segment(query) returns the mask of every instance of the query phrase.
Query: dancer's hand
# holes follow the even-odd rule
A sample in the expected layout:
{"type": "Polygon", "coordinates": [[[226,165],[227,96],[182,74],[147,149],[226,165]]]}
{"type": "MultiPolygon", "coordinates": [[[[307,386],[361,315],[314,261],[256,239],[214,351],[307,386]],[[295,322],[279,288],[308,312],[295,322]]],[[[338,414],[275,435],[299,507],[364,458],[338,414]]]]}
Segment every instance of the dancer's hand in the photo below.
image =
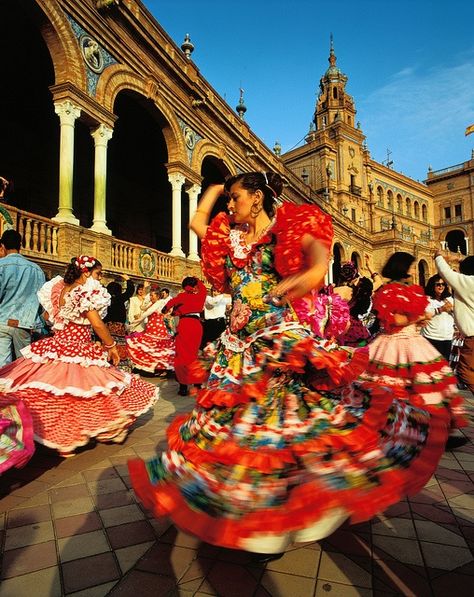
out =
{"type": "Polygon", "coordinates": [[[272,297],[280,297],[289,301],[303,297],[315,288],[318,288],[323,285],[326,269],[322,266],[319,271],[314,268],[310,269],[298,274],[294,274],[283,279],[278,285],[274,287],[270,293],[272,297]]]}
{"type": "Polygon", "coordinates": [[[115,366],[117,366],[120,362],[120,356],[118,351],[117,346],[113,346],[112,348],[108,349],[108,360],[115,366]]]}

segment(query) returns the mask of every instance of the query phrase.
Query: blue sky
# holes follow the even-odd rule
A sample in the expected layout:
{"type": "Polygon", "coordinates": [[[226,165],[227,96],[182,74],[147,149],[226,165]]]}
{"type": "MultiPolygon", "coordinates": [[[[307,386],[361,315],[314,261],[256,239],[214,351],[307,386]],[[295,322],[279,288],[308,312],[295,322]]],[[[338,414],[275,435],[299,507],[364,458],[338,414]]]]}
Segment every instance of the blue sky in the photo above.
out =
{"type": "Polygon", "coordinates": [[[195,46],[192,58],[202,74],[233,109],[237,105],[240,85],[245,91],[246,119],[255,134],[271,148],[278,139],[284,152],[300,144],[308,130],[314,109],[320,78],[328,67],[329,37],[333,33],[338,66],[349,78],[346,89],[354,98],[360,122],[373,158],[379,161],[386,160],[386,149],[390,148],[395,169],[416,179],[424,180],[429,164],[436,170],[469,160],[474,146],[474,135],[464,136],[465,127],[474,123],[474,3],[467,0],[438,1],[430,0],[342,0],[331,2],[316,0],[241,0],[234,2],[220,0],[143,0],[146,6],[174,41],[180,46],[187,32],[195,46]]]}

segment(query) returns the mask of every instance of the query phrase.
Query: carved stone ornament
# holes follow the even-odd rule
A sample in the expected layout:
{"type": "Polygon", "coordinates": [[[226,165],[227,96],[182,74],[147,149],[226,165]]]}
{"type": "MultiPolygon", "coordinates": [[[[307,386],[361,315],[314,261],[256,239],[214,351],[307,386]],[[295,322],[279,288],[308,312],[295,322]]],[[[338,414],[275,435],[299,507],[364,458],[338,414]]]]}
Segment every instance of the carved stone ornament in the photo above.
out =
{"type": "Polygon", "coordinates": [[[138,263],[141,274],[146,277],[150,277],[154,274],[156,266],[156,260],[154,254],[148,249],[143,249],[140,253],[138,259],[138,263]]]}
{"type": "Polygon", "coordinates": [[[97,41],[88,35],[82,35],[79,40],[81,51],[84,59],[88,67],[95,73],[101,73],[104,68],[104,60],[101,49],[97,41]]]}
{"type": "Polygon", "coordinates": [[[189,150],[193,150],[197,142],[196,135],[192,129],[187,126],[183,127],[183,132],[186,146],[189,150]]]}
{"type": "Polygon", "coordinates": [[[96,0],[96,5],[97,9],[108,9],[113,7],[114,6],[118,6],[120,2],[120,0],[96,0]]]}
{"type": "Polygon", "coordinates": [[[355,153],[355,149],[353,147],[349,147],[349,153],[352,159],[353,157],[354,159],[355,153]]]}

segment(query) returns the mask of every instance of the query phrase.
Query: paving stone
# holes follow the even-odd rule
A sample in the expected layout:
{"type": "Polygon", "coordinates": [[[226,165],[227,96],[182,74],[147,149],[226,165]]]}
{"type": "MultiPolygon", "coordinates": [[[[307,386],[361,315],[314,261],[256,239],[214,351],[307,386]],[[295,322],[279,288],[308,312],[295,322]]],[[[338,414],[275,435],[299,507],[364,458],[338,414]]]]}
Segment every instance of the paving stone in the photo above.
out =
{"type": "MultiPolygon", "coordinates": [[[[226,562],[217,562],[211,569],[199,588],[199,592],[204,593],[214,593],[223,597],[242,597],[242,595],[253,595],[259,583],[249,570],[241,566],[226,562]]],[[[310,582],[315,582],[310,579],[306,579],[310,582]]],[[[274,573],[269,572],[269,574],[278,574],[274,573]]]]}
{"type": "Polygon", "coordinates": [[[157,574],[149,573],[137,570],[132,570],[126,577],[116,584],[110,593],[110,597],[130,597],[132,594],[140,597],[160,597],[169,596],[176,585],[175,580],[168,576],[161,576],[157,574]]]}
{"type": "Polygon", "coordinates": [[[105,527],[108,527],[135,521],[140,520],[145,518],[144,514],[136,504],[132,504],[124,506],[101,510],[100,515],[103,521],[105,527]]]}
{"type": "Polygon", "coordinates": [[[392,561],[374,560],[373,569],[373,587],[375,594],[379,591],[394,590],[397,596],[410,597],[427,597],[431,595],[431,589],[427,579],[416,572],[408,566],[396,561],[392,561]]]}
{"type": "Polygon", "coordinates": [[[9,578],[52,567],[57,565],[56,547],[54,540],[36,545],[31,545],[16,549],[9,550],[4,553],[2,573],[2,578],[9,578]]]}
{"type": "Polygon", "coordinates": [[[82,475],[86,482],[91,483],[108,479],[115,479],[119,477],[113,466],[109,465],[105,469],[101,468],[100,469],[84,470],[82,475]]]}
{"type": "Polygon", "coordinates": [[[102,584],[94,587],[90,587],[82,591],[79,591],[67,594],[68,597],[104,597],[108,596],[113,587],[116,585],[116,580],[111,582],[102,584]]]}
{"type": "Polygon", "coordinates": [[[54,488],[49,491],[49,496],[52,503],[56,503],[62,501],[70,501],[78,498],[85,497],[89,497],[89,491],[84,481],[82,484],[76,484],[69,486],[54,488]]]}
{"type": "Polygon", "coordinates": [[[74,516],[57,519],[54,520],[54,525],[56,532],[56,537],[61,538],[68,537],[83,533],[87,533],[102,528],[102,522],[97,512],[88,512],[90,513],[80,514],[74,516]]]}
{"type": "Polygon", "coordinates": [[[332,553],[322,552],[318,575],[318,579],[337,582],[343,584],[354,585],[369,588],[371,588],[372,584],[371,575],[365,570],[356,564],[349,558],[343,554],[337,553],[332,553]]]}
{"type": "Polygon", "coordinates": [[[408,519],[392,517],[394,518],[386,518],[377,522],[374,521],[372,525],[372,533],[376,535],[382,535],[394,537],[411,538],[416,539],[416,534],[414,525],[412,520],[408,519]]]}
{"type": "Polygon", "coordinates": [[[289,574],[293,574],[299,576],[303,576],[315,578],[320,558],[320,552],[313,550],[302,548],[300,549],[286,552],[280,559],[271,561],[267,564],[266,569],[289,574]]]}
{"type": "Polygon", "coordinates": [[[94,505],[92,499],[89,497],[80,497],[80,498],[61,501],[52,504],[52,509],[54,518],[60,518],[72,516],[78,514],[82,514],[92,512],[94,511],[94,505]]]}
{"type": "Polygon", "coordinates": [[[5,551],[39,543],[43,543],[47,541],[54,540],[54,533],[53,526],[51,521],[45,521],[19,527],[14,527],[7,530],[4,549],[5,551]]]}
{"type": "Polygon", "coordinates": [[[113,549],[117,549],[149,541],[155,542],[156,538],[153,529],[147,521],[142,520],[107,528],[107,535],[113,549]]]}
{"type": "Polygon", "coordinates": [[[120,573],[112,553],[105,553],[97,555],[91,556],[70,562],[66,562],[61,565],[62,569],[65,589],[66,593],[82,590],[112,581],[116,580],[120,577],[120,573]]]}
{"type": "Polygon", "coordinates": [[[148,542],[142,543],[135,545],[130,546],[115,550],[115,554],[119,563],[123,575],[124,574],[129,571],[146,552],[154,543],[152,540],[148,542]]]}
{"type": "Polygon", "coordinates": [[[156,543],[137,564],[136,569],[147,572],[155,573],[172,577],[178,581],[185,573],[193,560],[198,556],[195,550],[160,543],[156,543]]]}
{"type": "Polygon", "coordinates": [[[58,540],[58,549],[61,562],[66,562],[88,556],[110,551],[110,549],[105,532],[101,530],[97,530],[87,533],[80,534],[76,536],[64,538],[58,540]]]}
{"type": "Polygon", "coordinates": [[[454,595],[457,597],[472,597],[473,591],[473,582],[472,577],[454,573],[449,573],[432,581],[431,583],[434,597],[446,597],[449,595],[454,595]]]}
{"type": "Polygon", "coordinates": [[[330,594],[331,597],[372,597],[373,594],[371,589],[353,586],[350,586],[333,582],[334,581],[329,582],[324,580],[318,580],[316,587],[315,597],[326,597],[330,594]]]}
{"type": "Polygon", "coordinates": [[[474,494],[465,494],[449,499],[449,503],[451,507],[462,508],[472,510],[474,510],[474,494]]]}
{"type": "Polygon", "coordinates": [[[51,513],[49,505],[44,505],[44,506],[25,508],[21,508],[12,510],[8,513],[7,526],[9,528],[33,524],[33,523],[49,521],[51,518],[51,513]]]}
{"type": "Polygon", "coordinates": [[[284,596],[302,597],[306,596],[313,595],[315,588],[315,579],[313,579],[291,575],[269,570],[265,570],[261,580],[261,585],[271,596],[275,596],[279,595],[284,596]]]}
{"type": "MultiPolygon", "coordinates": [[[[123,491],[126,487],[123,481],[119,477],[112,479],[101,479],[94,482],[88,483],[88,487],[91,494],[101,495],[102,494],[108,494],[113,493],[117,491],[123,491]]],[[[100,499],[99,501],[99,509],[100,507],[100,499]]]]}
{"type": "Polygon", "coordinates": [[[430,521],[415,521],[415,525],[418,536],[420,540],[441,543],[448,545],[467,547],[466,543],[461,536],[444,528],[440,525],[430,521]]]}
{"type": "Polygon", "coordinates": [[[193,560],[184,574],[179,581],[179,588],[189,591],[193,593],[197,590],[202,583],[204,579],[215,562],[215,560],[199,556],[193,560]]]}
{"type": "Polygon", "coordinates": [[[3,579],[0,585],[0,597],[23,597],[38,596],[42,595],[50,597],[62,597],[62,592],[59,571],[59,567],[55,566],[11,578],[3,579]]]}
{"type": "Polygon", "coordinates": [[[406,564],[424,565],[418,543],[416,541],[403,538],[397,538],[379,535],[373,535],[373,544],[374,548],[373,553],[375,559],[385,559],[385,553],[390,555],[394,559],[406,564]]]}
{"type": "Polygon", "coordinates": [[[458,567],[473,561],[473,557],[471,551],[466,548],[452,546],[442,545],[439,543],[432,543],[421,541],[421,547],[427,566],[440,569],[451,571],[458,567]]]}
{"type": "Polygon", "coordinates": [[[115,491],[111,493],[104,493],[100,494],[92,495],[92,499],[96,505],[100,510],[127,505],[137,502],[136,501],[134,494],[131,490],[125,489],[119,491],[115,491]]]}

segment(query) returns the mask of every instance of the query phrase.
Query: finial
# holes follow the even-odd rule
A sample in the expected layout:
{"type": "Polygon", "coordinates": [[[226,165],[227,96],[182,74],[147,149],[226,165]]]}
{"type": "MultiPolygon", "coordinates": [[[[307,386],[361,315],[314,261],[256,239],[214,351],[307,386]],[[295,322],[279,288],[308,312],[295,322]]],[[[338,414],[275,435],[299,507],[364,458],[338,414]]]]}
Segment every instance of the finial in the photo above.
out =
{"type": "Polygon", "coordinates": [[[433,170],[431,165],[429,165],[428,168],[428,172],[432,172],[432,170],[433,170]]]}
{"type": "Polygon", "coordinates": [[[186,33],[183,44],[182,43],[181,48],[185,55],[187,59],[190,59],[191,55],[194,50],[194,46],[191,41],[189,33],[186,33]]]}
{"type": "Polygon", "coordinates": [[[336,63],[337,58],[336,58],[334,50],[333,38],[333,34],[331,32],[330,37],[330,54],[328,60],[331,66],[334,66],[336,63]]]}
{"type": "Polygon", "coordinates": [[[244,91],[241,87],[240,90],[239,104],[236,106],[236,110],[242,120],[244,119],[244,115],[247,110],[247,108],[245,105],[243,97],[244,91]]]}
{"type": "Polygon", "coordinates": [[[276,156],[280,156],[281,154],[281,143],[280,145],[279,141],[275,141],[275,143],[273,149],[274,152],[276,156]]]}

